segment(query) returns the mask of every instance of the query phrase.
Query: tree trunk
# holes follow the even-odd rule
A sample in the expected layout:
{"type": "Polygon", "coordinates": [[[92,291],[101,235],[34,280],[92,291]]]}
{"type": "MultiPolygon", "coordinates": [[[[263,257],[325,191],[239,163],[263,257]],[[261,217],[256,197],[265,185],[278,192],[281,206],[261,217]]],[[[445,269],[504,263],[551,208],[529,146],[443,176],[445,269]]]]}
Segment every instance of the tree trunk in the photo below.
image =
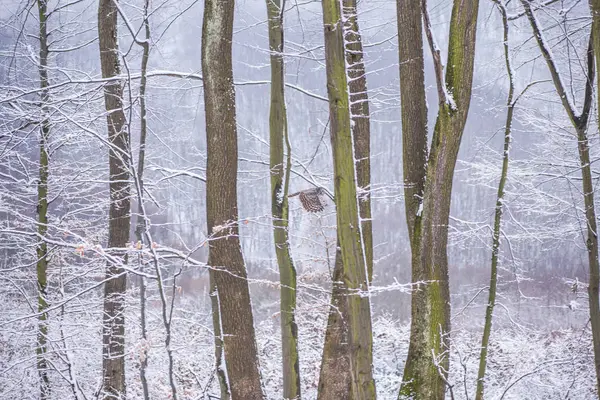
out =
{"type": "MultiPolygon", "coordinates": [[[[365,259],[367,267],[367,275],[370,283],[373,273],[373,247],[370,190],[370,119],[365,69],[363,59],[362,40],[359,31],[356,0],[343,0],[345,52],[349,80],[348,85],[350,104],[352,137],[354,147],[356,175],[359,193],[359,210],[365,259]]],[[[344,298],[345,291],[340,283],[343,267],[341,254],[336,251],[336,259],[332,279],[333,283],[330,308],[325,339],[319,383],[318,400],[339,399],[352,399],[352,378],[349,361],[351,356],[348,344],[348,325],[343,318],[348,312],[344,298]]]]}
{"type": "Polygon", "coordinates": [[[47,400],[50,396],[49,378],[47,372],[48,367],[47,360],[47,337],[48,329],[47,325],[48,315],[46,311],[48,306],[47,297],[47,270],[48,266],[47,253],[47,244],[44,238],[47,232],[48,190],[48,172],[49,163],[47,146],[50,132],[49,112],[48,108],[49,94],[48,88],[49,84],[47,67],[48,63],[47,6],[46,0],[37,0],[39,15],[39,31],[40,51],[39,72],[41,91],[42,120],[40,130],[39,149],[40,153],[39,168],[39,179],[37,187],[38,195],[37,203],[38,223],[37,266],[38,310],[37,355],[37,367],[40,380],[40,400],[47,400]]]}
{"type": "Polygon", "coordinates": [[[508,174],[509,154],[511,139],[511,131],[515,105],[516,101],[513,101],[514,93],[514,78],[510,60],[509,45],[509,29],[507,12],[504,6],[501,2],[497,2],[497,4],[502,16],[504,41],[504,51],[506,68],[509,79],[509,89],[507,101],[507,113],[505,125],[503,157],[501,174],[498,186],[497,195],[494,224],[492,236],[492,253],[489,292],[488,301],[486,309],[484,328],[480,353],[476,393],[476,400],[484,400],[484,380],[485,378],[489,340],[491,333],[493,313],[496,300],[497,281],[498,259],[500,244],[501,225],[503,208],[504,189],[508,174]]]}
{"type": "MultiPolygon", "coordinates": [[[[472,85],[478,8],[479,0],[456,0],[453,6],[450,29],[448,58],[445,82],[438,77],[438,85],[440,96],[440,105],[428,159],[422,201],[417,208],[412,231],[412,282],[420,289],[413,291],[411,309],[411,332],[408,355],[399,397],[404,398],[443,399],[445,395],[447,374],[449,366],[450,301],[448,275],[447,248],[448,230],[453,175],[461,140],[469,109],[472,85]]],[[[404,157],[409,156],[410,146],[403,149],[404,157]]],[[[414,144],[423,138],[410,139],[414,144]]],[[[420,130],[414,130],[415,135],[421,135],[420,130]]],[[[417,176],[414,182],[422,182],[417,176]]]]}
{"type": "Polygon", "coordinates": [[[413,240],[414,224],[423,195],[427,158],[427,136],[428,132],[427,121],[427,107],[425,91],[423,41],[422,34],[423,30],[420,0],[397,0],[398,46],[399,52],[400,85],[403,152],[403,168],[406,217],[411,247],[413,247],[413,240]]]}
{"type": "Polygon", "coordinates": [[[237,135],[232,64],[232,42],[234,7],[234,0],[205,0],[204,17],[202,35],[202,62],[206,123],[207,161],[206,174],[206,198],[208,234],[210,238],[208,263],[215,288],[212,293],[218,314],[221,337],[215,338],[216,352],[221,339],[230,394],[233,400],[256,400],[264,398],[261,386],[251,304],[246,270],[239,240],[237,201],[237,135]]]}
{"type": "MultiPolygon", "coordinates": [[[[567,91],[560,76],[550,49],[546,45],[541,27],[536,18],[528,0],[521,1],[539,47],[549,69],[556,91],[567,114],[577,134],[578,142],[578,148],[582,177],[582,183],[587,231],[586,248],[587,246],[590,278],[588,289],[588,296],[596,374],[598,390],[600,390],[600,314],[599,295],[600,263],[598,257],[599,248],[597,230],[597,218],[595,209],[594,190],[591,169],[587,129],[593,96],[593,82],[595,77],[594,62],[594,50],[599,55],[600,47],[600,0],[590,0],[593,17],[593,25],[590,33],[589,46],[587,53],[587,68],[588,78],[586,84],[582,111],[578,114],[573,104],[569,99],[567,91]]],[[[600,68],[600,61],[596,56],[596,63],[600,68]]]]}
{"type": "MultiPolygon", "coordinates": [[[[137,171],[138,199],[138,214],[136,220],[134,232],[138,243],[144,243],[144,232],[147,230],[144,203],[144,170],[146,149],[147,129],[147,115],[146,100],[147,78],[147,69],[149,58],[150,46],[149,42],[150,38],[150,28],[148,16],[149,0],[144,0],[144,6],[143,23],[145,34],[145,40],[142,44],[143,51],[142,55],[141,68],[140,91],[139,95],[140,103],[140,133],[137,171]]],[[[145,343],[148,344],[146,316],[146,284],[145,277],[140,274],[140,320],[142,337],[145,343]]],[[[144,400],[149,400],[149,390],[147,378],[148,356],[149,348],[145,348],[140,364],[140,378],[144,400]]],[[[144,264],[142,255],[140,253],[139,258],[139,263],[140,271],[144,273],[144,264]]],[[[146,243],[147,246],[151,246],[151,243],[146,243]]]]}
{"type": "MultiPolygon", "coordinates": [[[[593,345],[597,383],[597,389],[600,397],[600,302],[599,297],[600,275],[600,267],[598,259],[598,238],[596,232],[596,218],[594,205],[593,190],[587,190],[584,186],[584,191],[587,195],[586,208],[586,216],[588,220],[593,221],[593,225],[588,224],[588,251],[590,262],[590,277],[588,289],[589,306],[593,340],[593,345]]],[[[592,34],[593,40],[593,49],[595,54],[597,82],[600,83],[600,0],[590,0],[593,18],[592,34]]],[[[585,144],[586,151],[584,155],[588,158],[587,164],[583,164],[584,160],[582,159],[582,163],[588,171],[586,174],[590,174],[589,151],[586,139],[585,144]]],[[[597,108],[600,117],[600,104],[597,108]]],[[[588,186],[592,183],[590,175],[588,186]]],[[[600,95],[600,85],[598,87],[598,95],[600,95]]],[[[580,158],[581,156],[581,140],[580,141],[580,158]]],[[[590,80],[594,78],[589,77],[590,80]]]]}
{"type": "MultiPolygon", "coordinates": [[[[372,335],[368,271],[362,238],[357,191],[357,182],[355,167],[356,159],[352,135],[345,49],[345,41],[340,4],[338,0],[322,0],[323,14],[328,95],[330,108],[330,130],[333,155],[337,226],[337,238],[339,245],[341,261],[336,260],[336,265],[341,262],[341,272],[337,283],[341,292],[340,301],[346,303],[340,309],[341,317],[347,324],[348,361],[351,379],[350,386],[350,399],[376,399],[376,391],[372,373],[372,335]]],[[[320,384],[329,385],[328,380],[320,384]]]]}
{"type": "Polygon", "coordinates": [[[280,308],[282,347],[283,385],[283,399],[301,399],[301,386],[299,366],[298,343],[298,333],[295,317],[297,291],[296,282],[296,272],[290,252],[288,228],[288,194],[291,166],[291,150],[288,137],[286,108],[284,93],[284,71],[283,54],[284,42],[283,19],[283,2],[279,0],[266,0],[267,5],[271,69],[270,145],[271,191],[272,212],[275,248],[280,275],[280,308]],[[287,156],[284,163],[284,142],[287,148],[287,156]]]}
{"type": "Polygon", "coordinates": [[[343,0],[343,7],[346,60],[349,80],[348,85],[350,100],[351,124],[356,164],[356,172],[359,195],[359,206],[363,244],[368,271],[369,282],[372,280],[373,270],[373,247],[370,187],[371,183],[370,176],[370,118],[366,74],[363,58],[362,40],[359,29],[357,14],[357,0],[343,0]]]}
{"type": "MultiPolygon", "coordinates": [[[[127,256],[124,250],[129,239],[130,219],[130,196],[128,148],[129,140],[123,109],[123,88],[119,81],[107,83],[104,87],[105,106],[107,114],[108,137],[110,145],[109,154],[109,186],[110,196],[108,234],[108,245],[113,256],[123,263],[127,263],[127,256]]],[[[125,375],[125,328],[124,313],[127,276],[120,263],[108,263],[106,275],[107,281],[104,287],[103,340],[103,399],[126,398],[125,375]]],[[[98,12],[99,43],[102,75],[103,79],[120,75],[120,66],[117,29],[117,8],[114,0],[100,0],[98,12]]]]}
{"type": "Polygon", "coordinates": [[[353,399],[351,366],[350,365],[351,353],[348,338],[348,324],[346,319],[349,311],[345,299],[346,290],[342,279],[343,269],[342,258],[338,241],[332,280],[332,288],[331,301],[326,330],[318,388],[317,400],[348,400],[353,399]]]}

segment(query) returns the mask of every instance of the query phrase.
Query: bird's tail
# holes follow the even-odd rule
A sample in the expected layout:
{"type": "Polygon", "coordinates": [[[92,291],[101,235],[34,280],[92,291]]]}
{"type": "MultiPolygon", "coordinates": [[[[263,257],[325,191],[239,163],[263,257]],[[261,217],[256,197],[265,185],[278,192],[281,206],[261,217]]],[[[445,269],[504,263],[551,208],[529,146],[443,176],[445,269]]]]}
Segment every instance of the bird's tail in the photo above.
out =
{"type": "Polygon", "coordinates": [[[288,198],[294,197],[299,195],[301,192],[295,192],[297,193],[290,194],[289,193],[288,198]]]}

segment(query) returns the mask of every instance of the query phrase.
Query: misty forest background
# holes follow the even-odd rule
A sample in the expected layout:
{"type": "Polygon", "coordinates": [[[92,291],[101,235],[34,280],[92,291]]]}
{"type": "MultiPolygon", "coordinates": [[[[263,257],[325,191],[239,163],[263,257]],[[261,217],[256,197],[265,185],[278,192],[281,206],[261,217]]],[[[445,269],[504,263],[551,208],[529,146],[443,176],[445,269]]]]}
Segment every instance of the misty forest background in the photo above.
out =
{"type": "MultiPolygon", "coordinates": [[[[510,50],[516,94],[527,88],[515,107],[502,225],[497,298],[486,375],[486,399],[595,399],[597,392],[587,291],[589,276],[581,171],[575,132],[557,93],[520,2],[509,0],[510,50]]],[[[150,399],[172,399],[175,387],[179,399],[219,399],[209,281],[206,212],[206,132],[201,61],[203,1],[150,1],[146,101],[148,131],[144,170],[145,210],[153,243],[140,245],[131,224],[125,316],[125,361],[128,399],[145,398],[139,370],[145,364],[150,399]],[[146,333],[140,329],[141,276],[144,283],[146,333]],[[147,260],[152,249],[160,249],[159,276],[147,260]],[[164,306],[171,314],[169,330],[165,329],[164,306]]],[[[106,115],[98,46],[97,1],[47,1],[49,40],[48,72],[51,131],[48,140],[48,223],[43,240],[48,244],[47,317],[49,399],[97,399],[102,387],[103,286],[107,259],[109,187],[106,115]]],[[[40,378],[36,351],[39,335],[37,256],[40,117],[39,18],[37,1],[1,0],[0,19],[0,399],[40,399],[40,378]]],[[[487,296],[497,187],[501,171],[509,81],[505,63],[503,23],[495,1],[480,2],[471,103],[453,180],[448,249],[452,331],[448,383],[455,399],[474,398],[487,296]]],[[[370,291],[373,331],[373,373],[379,399],[396,399],[408,351],[411,309],[411,250],[405,213],[396,2],[385,0],[358,1],[358,17],[363,45],[370,108],[371,177],[374,271],[370,291]]],[[[261,0],[236,1],[233,31],[233,59],[238,141],[238,200],[240,239],[248,275],[262,385],[267,399],[282,398],[279,273],[273,240],[269,156],[270,67],[266,2],[261,0]]],[[[334,192],[321,1],[287,0],[284,13],[285,94],[292,162],[289,193],[320,186],[334,192]]],[[[316,399],[336,248],[336,213],[331,197],[322,213],[306,213],[297,198],[289,198],[289,237],[298,281],[296,314],[302,398],[316,399]]],[[[535,11],[574,106],[581,109],[586,82],[585,58],[592,21],[587,1],[563,0],[542,2],[535,11]]],[[[139,150],[142,47],[133,41],[132,31],[143,37],[143,0],[119,0],[118,34],[125,115],[135,161],[139,150]]],[[[432,30],[445,62],[452,1],[430,0],[428,7],[432,30]]],[[[430,133],[438,111],[437,90],[431,53],[425,41],[425,77],[430,133]]],[[[594,100],[588,130],[594,191],[598,189],[599,123],[594,100]]],[[[132,221],[136,220],[137,192],[132,191],[132,221]]]]}

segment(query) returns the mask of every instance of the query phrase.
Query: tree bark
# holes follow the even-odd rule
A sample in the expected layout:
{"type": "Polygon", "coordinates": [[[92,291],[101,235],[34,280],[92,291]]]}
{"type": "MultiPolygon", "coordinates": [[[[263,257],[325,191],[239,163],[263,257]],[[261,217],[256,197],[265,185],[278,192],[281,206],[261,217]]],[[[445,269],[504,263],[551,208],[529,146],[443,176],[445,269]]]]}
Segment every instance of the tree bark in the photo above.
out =
{"type": "Polygon", "coordinates": [[[427,121],[427,105],[425,91],[423,41],[422,35],[423,29],[421,11],[421,0],[397,0],[398,43],[399,53],[400,85],[402,126],[405,209],[411,248],[413,247],[413,236],[415,221],[423,195],[427,162],[427,136],[428,132],[427,121]]]}
{"type": "Polygon", "coordinates": [[[205,0],[204,17],[202,33],[202,65],[204,84],[207,154],[206,201],[208,234],[210,238],[208,264],[215,289],[212,294],[219,319],[217,330],[221,335],[215,339],[216,351],[222,341],[224,361],[227,373],[228,385],[232,400],[256,400],[264,398],[261,386],[251,304],[246,270],[239,240],[237,200],[237,135],[232,64],[232,41],[234,10],[234,0],[205,0]]]}
{"type": "MultiPolygon", "coordinates": [[[[120,82],[116,81],[105,84],[104,89],[105,106],[107,115],[108,138],[110,143],[109,156],[109,186],[110,196],[108,234],[108,246],[113,255],[123,263],[127,263],[127,256],[124,250],[128,242],[130,225],[130,174],[128,168],[129,140],[123,108],[123,88],[120,82]]],[[[127,275],[121,264],[111,262],[107,267],[106,276],[108,280],[104,287],[103,337],[103,399],[117,399],[126,398],[125,373],[125,329],[124,312],[127,275]]],[[[117,8],[114,0],[99,0],[98,19],[99,42],[102,77],[108,78],[120,75],[120,64],[118,46],[117,21],[117,8]]]]}
{"type": "MultiPolygon", "coordinates": [[[[350,386],[350,397],[343,398],[362,399],[376,399],[376,391],[372,371],[372,334],[369,289],[369,275],[363,244],[359,214],[359,200],[357,196],[356,157],[352,135],[345,47],[345,39],[340,2],[336,0],[322,0],[328,94],[330,109],[330,131],[333,155],[337,226],[337,236],[340,252],[336,265],[341,264],[340,280],[335,282],[341,292],[340,301],[346,303],[339,310],[341,318],[347,323],[348,363],[351,377],[350,386]]],[[[329,385],[328,381],[323,382],[319,385],[329,385]]]]}
{"type": "Polygon", "coordinates": [[[344,287],[342,276],[344,272],[339,241],[336,246],[336,256],[332,279],[332,287],[331,302],[326,329],[317,395],[317,400],[353,400],[351,365],[350,366],[351,353],[348,338],[348,324],[346,319],[349,312],[345,296],[347,291],[344,287]]]}
{"type": "Polygon", "coordinates": [[[47,147],[50,133],[50,126],[48,104],[49,100],[48,55],[47,12],[47,0],[37,0],[39,16],[39,37],[40,45],[39,54],[40,58],[38,66],[41,91],[41,107],[42,119],[40,128],[39,149],[39,178],[37,188],[38,196],[37,200],[38,228],[37,261],[36,265],[38,293],[38,309],[37,356],[37,366],[40,383],[40,400],[47,400],[50,396],[47,356],[48,313],[45,311],[48,307],[47,294],[47,270],[48,266],[47,251],[47,244],[44,239],[47,232],[48,192],[49,160],[47,147]]]}
{"type": "Polygon", "coordinates": [[[372,280],[373,270],[373,248],[371,202],[370,155],[370,117],[366,75],[362,42],[358,23],[357,10],[357,0],[343,0],[342,4],[343,8],[346,59],[349,80],[348,85],[350,99],[351,125],[356,163],[356,172],[359,194],[359,207],[363,244],[368,271],[369,282],[372,280]]]}
{"type": "Polygon", "coordinates": [[[290,252],[288,225],[289,208],[288,203],[288,195],[291,165],[291,148],[289,144],[286,109],[284,91],[284,68],[283,55],[284,41],[283,20],[285,0],[266,0],[267,5],[271,70],[270,142],[271,195],[273,226],[275,248],[280,275],[280,308],[282,347],[283,387],[283,399],[301,399],[301,386],[299,366],[298,343],[298,331],[295,319],[296,300],[297,296],[296,277],[296,272],[290,252]],[[287,149],[287,156],[284,162],[284,142],[287,149]]]}
{"type": "MultiPolygon", "coordinates": [[[[593,221],[595,225],[588,225],[588,238],[593,233],[588,241],[588,252],[590,260],[590,277],[588,289],[588,293],[594,352],[597,389],[600,397],[600,302],[599,298],[600,276],[600,264],[598,260],[598,237],[596,227],[596,217],[595,212],[587,212],[588,208],[588,204],[586,204],[586,218],[593,221]]],[[[597,82],[600,82],[600,0],[590,0],[593,18],[592,34],[593,40],[593,50],[595,55],[597,82]]],[[[591,210],[595,210],[594,205],[593,190],[587,191],[584,187],[584,193],[586,193],[591,210]]],[[[588,160],[586,165],[588,170],[590,169],[589,160],[589,151],[587,151],[588,160]]],[[[598,116],[600,119],[600,105],[598,105],[598,116]]],[[[600,84],[598,87],[598,94],[600,97],[600,84]]],[[[591,76],[587,79],[593,79],[591,76]]],[[[587,140],[585,143],[587,149],[587,140]]],[[[588,185],[588,187],[591,182],[591,178],[588,185]]]]}
{"type": "MultiPolygon", "coordinates": [[[[588,287],[588,295],[596,376],[598,390],[600,390],[600,310],[599,297],[600,263],[598,257],[599,245],[597,231],[597,217],[595,207],[594,190],[591,169],[587,128],[593,97],[593,82],[595,77],[594,52],[600,51],[599,29],[600,13],[600,2],[596,0],[591,0],[590,4],[592,8],[593,22],[592,31],[590,32],[589,47],[587,53],[587,79],[582,110],[579,114],[570,101],[550,50],[547,46],[540,25],[528,0],[520,0],[522,4],[535,36],[536,41],[550,72],[556,91],[567,114],[577,134],[579,155],[582,177],[582,184],[587,232],[586,244],[588,256],[590,279],[588,287]]],[[[600,62],[596,56],[596,62],[599,67],[600,62]]]]}
{"type": "Polygon", "coordinates": [[[504,49],[505,63],[509,81],[509,88],[507,102],[507,112],[504,135],[504,143],[501,175],[498,186],[495,210],[494,226],[492,236],[492,251],[489,292],[488,301],[486,309],[484,328],[480,353],[476,392],[476,400],[484,400],[484,382],[486,370],[489,340],[491,333],[493,313],[496,300],[497,282],[498,258],[500,243],[501,226],[503,207],[504,189],[508,173],[510,142],[511,144],[511,131],[515,105],[516,101],[513,100],[514,94],[514,80],[513,71],[511,65],[509,49],[509,29],[507,12],[505,6],[500,0],[496,2],[501,14],[503,25],[504,49]]]}
{"type": "MultiPolygon", "coordinates": [[[[137,169],[138,201],[138,214],[136,220],[134,231],[138,243],[144,243],[144,232],[147,230],[144,203],[144,172],[146,148],[147,130],[147,115],[146,100],[147,78],[147,68],[149,59],[150,47],[150,28],[148,11],[149,5],[149,0],[145,0],[144,3],[143,25],[145,33],[145,40],[141,44],[143,50],[141,64],[140,93],[139,92],[140,104],[140,138],[137,169]]],[[[144,342],[148,343],[146,316],[146,283],[144,275],[140,275],[140,316],[141,332],[144,342]]],[[[146,371],[148,366],[148,357],[149,349],[145,348],[140,364],[140,378],[144,400],[149,400],[149,390],[146,371]]],[[[141,253],[139,256],[139,263],[140,271],[144,273],[144,263],[141,253]]],[[[146,243],[150,247],[153,243],[146,243]]]]}
{"type": "MultiPolygon", "coordinates": [[[[373,248],[370,189],[370,117],[362,42],[358,24],[356,0],[344,0],[342,12],[344,19],[345,54],[349,80],[348,85],[350,104],[352,139],[354,148],[356,175],[357,179],[362,238],[368,279],[371,283],[373,272],[373,248]]],[[[348,325],[343,318],[348,312],[344,299],[345,291],[340,283],[343,267],[341,255],[338,250],[332,278],[333,283],[330,308],[323,352],[318,393],[318,400],[352,399],[352,378],[349,361],[351,356],[350,347],[348,343],[348,325]]]]}
{"type": "MultiPolygon", "coordinates": [[[[411,314],[411,333],[408,353],[399,398],[444,399],[449,366],[450,300],[449,290],[447,252],[448,228],[453,174],[470,104],[473,74],[478,8],[479,0],[458,0],[454,2],[451,18],[447,68],[444,82],[437,82],[443,90],[444,97],[439,99],[439,109],[424,177],[413,176],[414,182],[425,181],[421,203],[417,207],[413,224],[411,245],[412,255],[412,283],[419,288],[412,293],[411,314]]],[[[421,123],[415,123],[416,129],[411,132],[421,136],[421,123]]],[[[423,138],[419,136],[408,140],[414,144],[423,138]]],[[[409,157],[410,146],[403,150],[404,157],[409,157]]],[[[417,18],[416,13],[411,18],[417,18]]]]}

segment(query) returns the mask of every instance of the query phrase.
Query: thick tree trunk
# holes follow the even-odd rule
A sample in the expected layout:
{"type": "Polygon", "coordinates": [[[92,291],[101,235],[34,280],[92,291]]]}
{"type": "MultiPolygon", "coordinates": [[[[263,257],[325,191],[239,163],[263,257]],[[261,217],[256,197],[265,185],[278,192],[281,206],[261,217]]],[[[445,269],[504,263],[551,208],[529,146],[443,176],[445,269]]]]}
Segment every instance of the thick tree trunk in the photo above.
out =
{"type": "MultiPolygon", "coordinates": [[[[594,222],[594,225],[588,224],[588,251],[590,262],[590,277],[588,289],[588,294],[593,341],[593,345],[597,383],[597,389],[600,397],[600,301],[599,297],[600,275],[600,267],[598,257],[598,237],[596,229],[596,218],[594,205],[593,190],[591,190],[591,174],[588,186],[588,191],[584,186],[584,193],[586,193],[586,215],[587,219],[594,222]]],[[[593,40],[593,48],[595,55],[597,83],[600,83],[600,0],[590,0],[593,18],[592,34],[593,40]]],[[[580,141],[580,159],[582,154],[582,150],[586,150],[583,155],[584,159],[587,154],[587,162],[585,165],[583,158],[581,161],[586,168],[589,171],[584,174],[590,174],[589,153],[587,139],[585,142],[585,148],[581,148],[581,138],[580,141]]],[[[597,107],[600,119],[600,104],[597,107]]],[[[600,97],[600,85],[598,85],[598,94],[600,97]]],[[[584,176],[584,183],[587,181],[584,176]]]]}
{"type": "MultiPolygon", "coordinates": [[[[123,109],[123,88],[119,81],[106,83],[104,90],[105,106],[107,114],[108,137],[110,145],[109,154],[109,186],[110,196],[108,234],[108,246],[111,250],[114,256],[123,263],[128,262],[125,250],[129,238],[130,220],[130,196],[128,148],[129,140],[123,109]]],[[[126,398],[125,375],[125,329],[124,312],[127,275],[121,265],[112,263],[107,266],[106,278],[110,279],[105,283],[104,292],[103,337],[103,385],[104,399],[126,398]]],[[[108,78],[120,75],[120,66],[117,29],[117,8],[114,0],[100,0],[98,14],[99,41],[102,77],[108,78]]]]}
{"type": "Polygon", "coordinates": [[[47,297],[47,270],[48,266],[47,253],[47,245],[44,239],[47,232],[48,188],[49,161],[47,148],[50,131],[50,126],[48,105],[49,97],[48,87],[49,83],[47,67],[48,61],[47,8],[46,0],[37,0],[39,15],[39,32],[40,50],[39,73],[41,92],[41,111],[43,117],[40,128],[39,149],[40,153],[39,168],[39,179],[37,187],[38,194],[37,203],[39,241],[37,247],[37,264],[38,308],[37,356],[37,367],[40,380],[40,399],[45,400],[49,398],[50,392],[48,373],[47,352],[47,339],[48,329],[47,325],[48,315],[46,311],[48,306],[47,297]]]}
{"type": "MultiPolygon", "coordinates": [[[[362,40],[359,31],[356,0],[343,0],[345,51],[346,63],[350,80],[348,85],[350,104],[352,137],[354,147],[356,174],[359,194],[359,212],[361,223],[362,237],[368,278],[370,283],[373,273],[373,247],[370,190],[370,119],[365,69],[363,58],[362,40]]],[[[340,283],[343,267],[341,255],[338,250],[332,278],[333,285],[330,308],[325,339],[319,383],[318,400],[352,399],[352,378],[349,361],[351,355],[348,343],[348,325],[343,318],[348,312],[344,299],[345,291],[340,283]]]]}
{"type": "Polygon", "coordinates": [[[486,309],[484,328],[480,353],[476,393],[476,400],[484,400],[484,383],[486,371],[487,360],[489,341],[491,333],[493,313],[496,300],[498,261],[500,242],[501,226],[503,207],[504,189],[508,173],[510,142],[511,144],[511,132],[515,103],[513,100],[514,94],[514,80],[513,71],[511,67],[509,48],[509,29],[507,12],[503,4],[499,2],[497,4],[502,16],[504,41],[504,51],[506,68],[509,80],[509,88],[507,102],[507,112],[504,135],[504,143],[501,175],[498,186],[495,210],[494,226],[492,236],[492,251],[489,292],[488,301],[486,309]]]}
{"type": "Polygon", "coordinates": [[[206,117],[207,164],[206,172],[207,214],[208,233],[210,237],[208,266],[215,289],[212,294],[214,310],[218,312],[220,336],[215,338],[216,352],[222,340],[224,363],[226,367],[229,389],[232,400],[256,400],[264,398],[261,386],[251,304],[246,270],[239,241],[237,199],[237,135],[232,65],[232,42],[234,7],[234,0],[205,0],[204,17],[202,35],[202,63],[206,117]]]}
{"type": "Polygon", "coordinates": [[[326,330],[318,388],[317,400],[348,400],[353,399],[351,366],[350,367],[351,352],[348,340],[348,324],[346,319],[349,311],[345,297],[347,291],[344,287],[342,278],[343,270],[342,258],[338,241],[332,280],[332,288],[331,301],[326,330]]]}
{"type": "Polygon", "coordinates": [[[427,120],[427,104],[426,100],[424,74],[423,31],[421,9],[421,0],[397,0],[398,43],[399,53],[400,85],[403,147],[403,168],[405,203],[406,217],[411,245],[413,240],[414,224],[423,195],[427,162],[427,137],[428,133],[427,120]]]}
{"type": "Polygon", "coordinates": [[[267,5],[271,69],[270,143],[271,197],[275,248],[280,275],[280,308],[282,347],[283,387],[283,399],[300,399],[301,393],[298,347],[298,331],[295,319],[296,299],[297,295],[296,286],[296,272],[290,252],[288,228],[288,194],[291,166],[291,155],[288,137],[286,109],[284,91],[284,71],[283,54],[284,42],[283,19],[283,2],[279,0],[266,0],[267,5]],[[287,148],[287,156],[284,162],[284,142],[287,148]]]}
{"type": "MultiPolygon", "coordinates": [[[[341,273],[337,282],[341,294],[339,301],[346,302],[339,310],[342,318],[347,324],[348,361],[351,379],[350,385],[350,399],[375,399],[376,393],[372,370],[372,334],[369,289],[368,270],[362,238],[357,191],[357,179],[355,173],[355,161],[354,144],[352,135],[346,62],[344,31],[342,21],[341,7],[339,0],[324,0],[322,3],[324,28],[328,95],[330,107],[330,128],[333,157],[338,240],[341,260],[341,273]]],[[[322,385],[328,385],[329,381],[323,381],[322,385]]],[[[324,367],[328,366],[325,359],[324,367]]]]}
{"type": "MultiPolygon", "coordinates": [[[[412,283],[420,289],[413,291],[411,309],[411,332],[408,355],[399,397],[404,398],[443,399],[445,395],[447,374],[449,366],[450,300],[449,292],[447,250],[448,228],[453,177],[455,165],[470,104],[473,73],[478,7],[478,0],[456,0],[453,6],[450,29],[448,58],[445,82],[438,77],[438,86],[440,94],[440,106],[428,160],[422,202],[417,208],[412,233],[412,283]]],[[[404,148],[404,155],[408,152],[411,148],[404,148]]],[[[420,130],[414,130],[414,135],[420,134],[420,130]]],[[[422,182],[416,176],[414,182],[422,182]]],[[[418,137],[413,142],[422,139],[418,137]]]]}

